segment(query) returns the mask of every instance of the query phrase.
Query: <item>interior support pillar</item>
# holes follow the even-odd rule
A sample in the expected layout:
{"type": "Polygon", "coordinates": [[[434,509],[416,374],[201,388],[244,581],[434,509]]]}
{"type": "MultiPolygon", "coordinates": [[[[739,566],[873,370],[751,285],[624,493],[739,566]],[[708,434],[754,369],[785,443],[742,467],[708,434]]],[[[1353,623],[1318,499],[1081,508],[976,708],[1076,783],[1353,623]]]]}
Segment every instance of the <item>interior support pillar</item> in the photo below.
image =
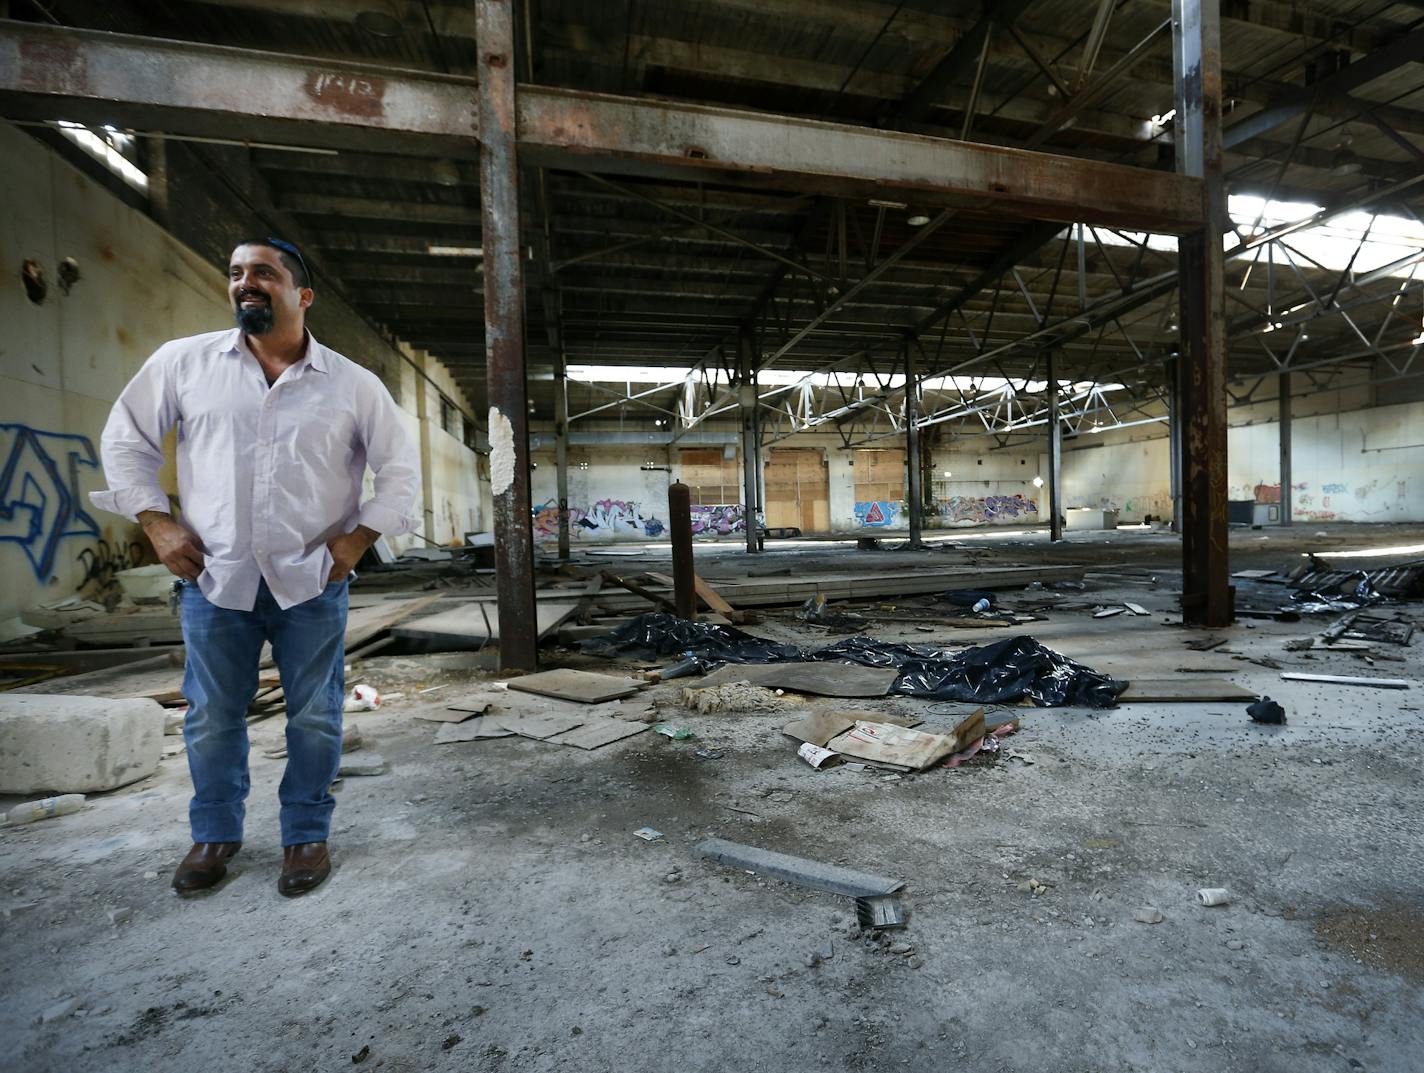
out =
{"type": "Polygon", "coordinates": [[[515,134],[515,75],[512,0],[476,0],[476,24],[479,43],[477,100],[479,125],[486,358],[488,371],[490,470],[496,561],[500,668],[532,670],[537,666],[538,633],[534,587],[524,329],[524,296],[518,174],[515,134]]]}
{"type": "Polygon", "coordinates": [[[1290,527],[1293,523],[1292,512],[1292,431],[1291,372],[1285,371],[1278,375],[1279,465],[1280,497],[1279,502],[1279,524],[1290,527]]]}
{"type": "Polygon", "coordinates": [[[568,449],[569,443],[567,370],[561,344],[554,350],[553,363],[555,407],[555,441],[556,495],[558,507],[558,556],[561,561],[567,561],[571,558],[568,495],[568,449]]]}
{"type": "Polygon", "coordinates": [[[918,417],[918,386],[913,348],[908,337],[903,343],[905,391],[904,416],[905,420],[909,541],[912,547],[920,545],[922,538],[923,510],[922,475],[920,460],[920,432],[916,424],[918,417]]]}
{"type": "Polygon", "coordinates": [[[1048,502],[1050,517],[1050,539],[1055,542],[1063,540],[1063,518],[1061,488],[1061,462],[1062,448],[1061,425],[1059,417],[1059,392],[1054,351],[1049,351],[1046,356],[1047,401],[1048,417],[1048,502]]]}
{"type": "Polygon", "coordinates": [[[754,335],[745,330],[738,335],[738,411],[741,424],[741,441],[740,445],[743,474],[743,515],[747,553],[755,553],[761,550],[757,520],[760,508],[759,465],[757,414],[758,396],[756,373],[757,363],[754,351],[754,335]]]}
{"type": "Polygon", "coordinates": [[[1166,362],[1165,368],[1167,379],[1168,407],[1169,491],[1172,507],[1171,530],[1180,534],[1182,530],[1181,453],[1181,419],[1180,398],[1177,385],[1179,374],[1180,359],[1175,357],[1166,362]]]}
{"type": "Polygon", "coordinates": [[[1182,470],[1183,620],[1203,626],[1226,626],[1232,621],[1227,535],[1227,415],[1225,381],[1226,359],[1223,276],[1223,235],[1226,219],[1221,150],[1221,86],[1218,0],[1173,0],[1176,153],[1177,171],[1202,179],[1203,227],[1179,239],[1181,356],[1178,383],[1182,414],[1182,470]]]}

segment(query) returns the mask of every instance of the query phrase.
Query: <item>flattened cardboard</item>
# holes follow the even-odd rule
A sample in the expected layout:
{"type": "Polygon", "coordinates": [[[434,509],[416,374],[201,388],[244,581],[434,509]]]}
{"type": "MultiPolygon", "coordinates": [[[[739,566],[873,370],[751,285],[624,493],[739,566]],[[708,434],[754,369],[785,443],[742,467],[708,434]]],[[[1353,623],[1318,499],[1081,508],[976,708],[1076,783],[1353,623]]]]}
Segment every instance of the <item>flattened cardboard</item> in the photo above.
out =
{"type": "Polygon", "coordinates": [[[833,738],[826,747],[833,751],[875,763],[887,764],[910,770],[924,770],[957,751],[954,737],[880,723],[857,721],[855,727],[833,738]]]}

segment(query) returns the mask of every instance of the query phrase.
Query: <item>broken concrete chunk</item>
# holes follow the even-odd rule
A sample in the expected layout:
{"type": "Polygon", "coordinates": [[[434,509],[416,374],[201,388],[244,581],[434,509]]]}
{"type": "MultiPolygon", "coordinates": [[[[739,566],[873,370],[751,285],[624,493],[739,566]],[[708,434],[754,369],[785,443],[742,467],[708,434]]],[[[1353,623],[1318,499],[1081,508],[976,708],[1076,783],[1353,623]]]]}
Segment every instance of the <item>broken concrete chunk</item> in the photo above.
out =
{"type": "Polygon", "coordinates": [[[7,693],[0,696],[0,793],[21,794],[36,791],[83,792],[111,790],[155,773],[161,761],[165,716],[162,706],[150,699],[115,700],[101,697],[7,693]]]}
{"type": "Polygon", "coordinates": [[[338,773],[339,776],[372,776],[384,774],[387,770],[387,764],[383,757],[374,753],[361,753],[343,757],[338,773]]]}
{"type": "Polygon", "coordinates": [[[1145,906],[1137,909],[1134,913],[1134,920],[1141,923],[1148,924],[1157,924],[1162,922],[1165,918],[1161,911],[1152,906],[1145,906]]]}

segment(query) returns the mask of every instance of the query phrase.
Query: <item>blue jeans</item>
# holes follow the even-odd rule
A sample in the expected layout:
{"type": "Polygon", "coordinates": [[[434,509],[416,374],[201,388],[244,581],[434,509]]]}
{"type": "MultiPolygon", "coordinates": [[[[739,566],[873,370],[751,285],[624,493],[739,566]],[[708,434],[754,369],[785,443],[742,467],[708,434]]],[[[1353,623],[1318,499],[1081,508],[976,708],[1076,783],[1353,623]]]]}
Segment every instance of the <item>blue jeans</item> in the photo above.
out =
{"type": "Polygon", "coordinates": [[[258,689],[258,666],[263,643],[269,640],[281,680],[287,712],[287,766],[279,788],[281,834],[284,846],[327,840],[335,800],[329,791],[340,766],[344,688],[344,638],[348,601],[348,582],[329,583],[320,596],[282,611],[263,581],[252,611],[234,611],[211,604],[194,584],[184,583],[181,598],[181,619],[186,651],[183,692],[190,705],[184,722],[184,738],[194,792],[189,811],[194,842],[241,842],[246,800],[249,789],[247,710],[258,689]]]}

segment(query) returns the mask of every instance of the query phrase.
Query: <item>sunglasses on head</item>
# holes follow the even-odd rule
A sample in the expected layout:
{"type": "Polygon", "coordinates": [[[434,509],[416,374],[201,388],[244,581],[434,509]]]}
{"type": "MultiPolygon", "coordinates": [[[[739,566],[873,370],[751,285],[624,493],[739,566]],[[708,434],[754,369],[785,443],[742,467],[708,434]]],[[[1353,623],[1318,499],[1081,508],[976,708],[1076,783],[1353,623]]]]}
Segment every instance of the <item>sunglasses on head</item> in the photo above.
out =
{"type": "Polygon", "coordinates": [[[312,274],[299,249],[293,244],[284,240],[269,237],[265,240],[268,245],[281,251],[289,254],[295,258],[301,267],[309,286],[312,279],[312,274]]]}

